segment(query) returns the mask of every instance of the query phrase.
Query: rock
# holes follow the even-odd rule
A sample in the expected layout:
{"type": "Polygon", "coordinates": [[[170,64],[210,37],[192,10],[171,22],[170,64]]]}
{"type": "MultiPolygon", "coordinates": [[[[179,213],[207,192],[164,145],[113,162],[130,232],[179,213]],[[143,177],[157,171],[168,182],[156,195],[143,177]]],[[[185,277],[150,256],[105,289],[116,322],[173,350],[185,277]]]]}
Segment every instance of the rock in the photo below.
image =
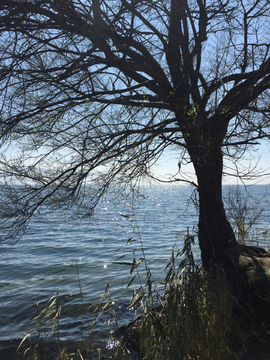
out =
{"type": "Polygon", "coordinates": [[[248,305],[246,309],[251,308],[250,315],[252,318],[252,313],[255,317],[259,317],[270,323],[270,254],[263,249],[258,247],[244,246],[242,251],[238,259],[238,268],[246,286],[245,295],[242,299],[248,305]]]}

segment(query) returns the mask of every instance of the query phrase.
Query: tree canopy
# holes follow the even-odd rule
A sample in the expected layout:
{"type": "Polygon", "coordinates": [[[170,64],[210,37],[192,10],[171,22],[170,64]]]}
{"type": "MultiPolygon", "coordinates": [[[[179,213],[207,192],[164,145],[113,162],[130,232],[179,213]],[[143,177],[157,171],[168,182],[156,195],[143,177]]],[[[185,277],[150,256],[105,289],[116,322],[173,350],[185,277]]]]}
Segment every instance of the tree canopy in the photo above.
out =
{"type": "Polygon", "coordinates": [[[229,245],[236,242],[224,211],[221,188],[224,156],[231,156],[238,162],[247,148],[270,136],[269,117],[270,62],[269,49],[270,27],[269,23],[270,5],[268,0],[208,0],[161,0],[157,1],[141,0],[1,0],[0,19],[1,41],[0,45],[1,133],[2,156],[1,161],[1,214],[4,237],[13,238],[22,234],[32,216],[42,205],[55,204],[66,206],[75,201],[91,211],[102,194],[112,182],[117,182],[120,192],[123,185],[132,183],[141,177],[152,176],[151,167],[167,148],[179,152],[179,171],[177,179],[183,179],[180,164],[185,161],[193,164],[197,178],[200,207],[199,236],[203,262],[207,268],[212,258],[223,259],[229,245]],[[93,192],[86,199],[85,184],[89,185],[93,192]]]}

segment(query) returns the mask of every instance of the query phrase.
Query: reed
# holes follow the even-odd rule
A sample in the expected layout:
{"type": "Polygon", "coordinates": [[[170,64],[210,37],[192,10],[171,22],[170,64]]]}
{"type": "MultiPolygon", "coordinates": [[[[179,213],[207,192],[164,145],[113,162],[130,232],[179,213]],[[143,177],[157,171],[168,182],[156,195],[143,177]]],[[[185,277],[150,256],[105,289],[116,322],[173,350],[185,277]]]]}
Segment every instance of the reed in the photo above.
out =
{"type": "Polygon", "coordinates": [[[61,313],[61,307],[58,290],[45,304],[42,308],[37,314],[35,318],[32,320],[30,329],[25,336],[21,342],[18,347],[17,352],[23,354],[24,359],[29,360],[41,360],[46,358],[45,352],[46,344],[50,343],[55,336],[58,350],[58,360],[64,360],[64,350],[60,346],[59,320],[61,313]],[[25,348],[28,339],[31,343],[25,348]],[[23,350],[21,349],[26,348],[23,350]]]}
{"type": "Polygon", "coordinates": [[[227,215],[231,222],[234,227],[239,243],[245,244],[249,241],[251,242],[255,240],[254,237],[250,236],[254,227],[257,223],[260,217],[264,210],[261,205],[263,198],[259,199],[255,199],[251,197],[247,191],[241,190],[239,186],[231,186],[228,188],[228,192],[225,198],[225,207],[227,215]]]}
{"type": "MultiPolygon", "coordinates": [[[[137,332],[134,336],[134,325],[129,337],[137,336],[137,348],[142,359],[163,359],[173,360],[198,359],[202,360],[217,359],[231,359],[236,349],[242,342],[242,336],[239,322],[233,309],[233,300],[230,289],[221,269],[216,271],[216,275],[214,279],[203,271],[199,263],[194,260],[191,245],[194,239],[193,235],[187,233],[183,249],[179,251],[174,250],[166,268],[167,273],[162,294],[151,294],[151,300],[156,299],[149,308],[149,296],[141,303],[142,315],[136,323],[137,332]]],[[[127,338],[126,343],[131,340],[127,338]]]]}

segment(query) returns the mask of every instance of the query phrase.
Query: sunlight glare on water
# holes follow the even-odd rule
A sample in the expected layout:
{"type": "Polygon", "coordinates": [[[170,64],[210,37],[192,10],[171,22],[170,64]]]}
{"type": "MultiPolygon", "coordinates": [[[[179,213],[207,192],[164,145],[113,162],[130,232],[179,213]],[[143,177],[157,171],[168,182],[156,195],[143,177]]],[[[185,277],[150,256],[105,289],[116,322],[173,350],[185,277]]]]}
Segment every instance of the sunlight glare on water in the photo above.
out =
{"type": "MultiPolygon", "coordinates": [[[[195,206],[189,198],[193,188],[182,186],[145,187],[133,207],[131,200],[123,199],[114,201],[108,196],[102,199],[90,221],[65,220],[65,214],[55,213],[34,218],[30,229],[23,239],[15,245],[0,244],[0,313],[1,327],[0,340],[3,344],[7,341],[23,337],[29,329],[30,323],[47,301],[58,291],[62,309],[60,324],[61,336],[64,340],[81,338],[81,315],[86,324],[91,323],[93,315],[89,309],[98,302],[109,282],[113,308],[120,326],[131,320],[135,313],[128,306],[132,291],[125,290],[129,281],[130,265],[124,264],[133,262],[134,255],[138,261],[144,254],[147,262],[147,269],[151,271],[152,277],[158,286],[163,279],[166,263],[175,244],[178,249],[182,248],[184,236],[188,227],[190,232],[196,231],[198,216],[195,206]],[[129,239],[130,244],[123,247],[129,239]]],[[[266,208],[258,225],[259,230],[265,229],[269,223],[269,198],[266,186],[256,186],[256,197],[262,199],[262,206],[266,208]]],[[[145,283],[146,269],[143,261],[139,269],[139,279],[133,284],[145,283]]],[[[97,324],[96,330],[100,337],[105,325],[101,322],[97,324]]],[[[197,242],[193,250],[196,258],[200,256],[197,242]]],[[[117,346],[112,341],[108,346],[117,346]]]]}

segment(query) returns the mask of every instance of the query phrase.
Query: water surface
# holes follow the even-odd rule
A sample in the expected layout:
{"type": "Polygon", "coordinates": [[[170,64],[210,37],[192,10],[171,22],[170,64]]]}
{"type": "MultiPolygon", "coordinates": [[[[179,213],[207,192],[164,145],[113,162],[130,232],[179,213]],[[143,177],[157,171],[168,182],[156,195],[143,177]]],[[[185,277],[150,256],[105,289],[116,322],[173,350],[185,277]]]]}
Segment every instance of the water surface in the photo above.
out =
{"type": "MultiPolygon", "coordinates": [[[[62,340],[79,340],[82,335],[82,315],[85,328],[92,323],[93,315],[89,309],[93,304],[97,304],[100,297],[104,292],[107,283],[110,284],[111,294],[119,325],[124,324],[135,315],[128,307],[132,289],[126,290],[129,279],[130,266],[123,264],[145,256],[146,262],[140,264],[138,281],[133,284],[139,287],[140,281],[144,286],[146,279],[146,270],[150,271],[155,284],[159,287],[164,275],[164,269],[173,247],[182,248],[184,236],[188,227],[190,232],[196,232],[198,217],[196,207],[190,199],[192,188],[183,186],[155,186],[142,189],[139,197],[133,202],[125,197],[116,201],[110,196],[104,197],[97,207],[93,217],[89,220],[78,221],[76,215],[72,220],[63,213],[56,211],[34,218],[28,232],[21,241],[14,245],[0,244],[0,320],[1,324],[0,341],[0,348],[6,346],[9,341],[23,338],[32,326],[31,322],[47,301],[57,292],[62,308],[60,324],[60,335],[62,340]],[[118,251],[131,238],[131,244],[118,251]],[[118,258],[127,253],[122,259],[118,258]]],[[[265,209],[254,229],[254,238],[260,242],[267,241],[267,231],[269,223],[269,186],[253,186],[249,191],[254,202],[258,202],[260,207],[265,209]]],[[[99,322],[96,328],[95,337],[102,337],[107,330],[103,322],[99,322]]],[[[200,258],[199,247],[195,243],[194,252],[196,258],[200,258]]],[[[224,186],[224,197],[229,189],[224,186]]],[[[84,337],[88,333],[84,329],[84,337]]]]}

